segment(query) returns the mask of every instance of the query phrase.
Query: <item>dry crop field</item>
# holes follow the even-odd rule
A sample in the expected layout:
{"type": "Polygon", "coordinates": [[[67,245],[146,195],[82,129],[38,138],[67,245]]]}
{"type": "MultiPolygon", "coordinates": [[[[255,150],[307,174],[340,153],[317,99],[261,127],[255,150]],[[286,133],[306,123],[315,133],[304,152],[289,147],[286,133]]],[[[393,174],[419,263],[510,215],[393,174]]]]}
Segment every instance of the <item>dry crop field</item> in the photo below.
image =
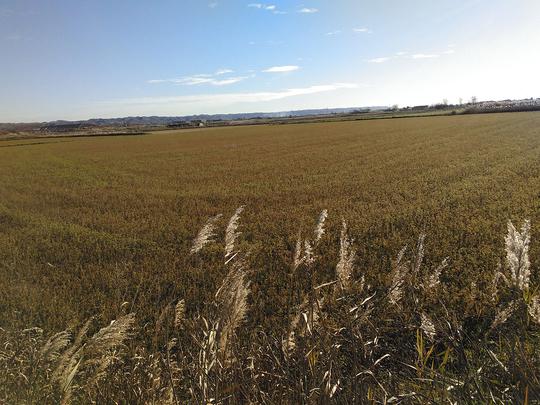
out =
{"type": "MultiPolygon", "coordinates": [[[[225,333],[206,323],[207,333],[178,336],[175,342],[199,341],[182,359],[201,359],[200,352],[211,351],[210,331],[237,343],[214,353],[220,366],[203,363],[174,379],[174,367],[167,361],[157,389],[153,378],[139,376],[136,384],[147,391],[135,393],[120,376],[86,387],[76,369],[68,382],[53,389],[35,388],[53,385],[6,378],[0,401],[29,398],[52,403],[69,392],[75,402],[124,400],[132,403],[189,402],[348,403],[356,402],[445,401],[531,400],[539,397],[538,338],[530,310],[507,327],[529,337],[522,346],[488,346],[498,339],[497,311],[512,300],[509,292],[493,303],[492,281],[499,265],[505,272],[507,220],[512,220],[518,229],[526,218],[531,222],[530,250],[531,288],[514,288],[529,306],[538,285],[540,206],[540,112],[285,125],[276,125],[161,132],[138,136],[0,142],[0,326],[7,336],[32,326],[44,329],[34,341],[45,343],[51,334],[68,328],[72,344],[81,325],[91,317],[102,326],[117,318],[140,330],[108,349],[132,351],[143,346],[145,353],[166,353],[170,336],[167,312],[183,300],[182,315],[192,319],[210,319],[221,310],[218,290],[233,264],[248,269],[237,285],[250,286],[239,310],[237,324],[225,333]],[[442,287],[427,298],[418,296],[419,274],[409,281],[408,307],[380,303],[391,300],[397,253],[408,244],[407,258],[428,270],[449,258],[437,281],[442,287]],[[329,328],[345,317],[337,307],[343,302],[389,321],[345,340],[372,344],[358,353],[323,355],[340,328],[329,328]],[[234,354],[233,346],[247,353],[244,343],[268,339],[290,338],[296,312],[308,330],[297,334],[296,355],[283,350],[254,365],[234,354]],[[457,313],[469,346],[434,339],[429,328],[424,342],[416,317],[434,308],[431,317],[449,325],[457,313]],[[335,268],[343,254],[342,218],[357,255],[349,263],[354,292],[330,302],[337,289],[335,268]],[[240,215],[234,255],[229,263],[224,263],[223,240],[228,220],[239,206],[246,206],[240,215]],[[329,210],[321,238],[312,242],[313,257],[307,257],[303,244],[294,266],[297,239],[310,238],[323,209],[329,210]],[[196,253],[190,253],[195,237],[208,219],[217,215],[215,238],[196,253]],[[532,363],[523,365],[507,354],[521,350],[532,363]],[[482,366],[488,375],[459,379],[482,366]],[[314,326],[318,319],[326,319],[324,332],[314,326]],[[280,374],[274,365],[292,361],[280,374]],[[223,389],[229,379],[240,382],[236,387],[223,389]],[[365,353],[379,340],[383,342],[369,356],[365,353]],[[271,371],[246,377],[250,369],[271,371]],[[474,362],[488,358],[495,357],[490,365],[474,362]],[[470,349],[477,338],[485,342],[470,349]],[[175,381],[193,381],[189,387],[175,381]],[[425,233],[425,243],[416,242],[425,233]]],[[[120,370],[128,365],[108,362],[104,369],[120,370]]],[[[38,381],[49,381],[29,365],[38,381]]],[[[271,350],[271,342],[257,346],[271,350]]],[[[19,353],[10,346],[4,353],[19,353]]]]}

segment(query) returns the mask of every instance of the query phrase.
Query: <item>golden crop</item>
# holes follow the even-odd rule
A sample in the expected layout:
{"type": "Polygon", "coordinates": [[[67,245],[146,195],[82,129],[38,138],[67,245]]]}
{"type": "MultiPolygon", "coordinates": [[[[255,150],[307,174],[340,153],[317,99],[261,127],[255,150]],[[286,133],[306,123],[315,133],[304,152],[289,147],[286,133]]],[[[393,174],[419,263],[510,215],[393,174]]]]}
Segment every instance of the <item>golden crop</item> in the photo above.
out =
{"type": "MultiPolygon", "coordinates": [[[[426,234],[424,266],[432,269],[449,257],[440,279],[446,286],[438,292],[438,299],[467,319],[479,319],[495,311],[487,288],[504,257],[505,225],[509,219],[519,223],[526,218],[532,222],[531,266],[537,269],[540,250],[535,225],[540,225],[540,113],[534,112],[285,125],[272,125],[157,132],[139,136],[78,138],[0,142],[0,328],[22,329],[32,325],[55,332],[95,316],[106,322],[135,312],[139,324],[154,324],[181,297],[183,311],[196,314],[221,297],[215,293],[224,279],[234,286],[234,274],[228,272],[227,258],[235,257],[234,247],[247,254],[249,291],[248,306],[241,309],[247,328],[288,333],[292,304],[303,306],[300,291],[334,281],[336,264],[340,262],[336,289],[364,276],[366,287],[392,284],[392,260],[404,245],[415,246],[420,234],[426,234]],[[298,238],[313,237],[317,215],[327,208],[326,228],[312,248],[317,256],[310,273],[290,278],[298,238]],[[225,228],[236,210],[237,215],[226,239],[225,228]],[[201,230],[211,217],[213,226],[201,230]],[[224,261],[224,238],[227,242],[227,256],[224,261]],[[347,225],[340,239],[343,218],[347,225]]],[[[432,334],[433,323],[422,311],[422,326],[432,334]]],[[[312,368],[318,362],[315,351],[306,358],[312,368]]],[[[423,357],[426,342],[416,341],[423,357]]],[[[157,344],[149,333],[145,344],[157,344]]]]}

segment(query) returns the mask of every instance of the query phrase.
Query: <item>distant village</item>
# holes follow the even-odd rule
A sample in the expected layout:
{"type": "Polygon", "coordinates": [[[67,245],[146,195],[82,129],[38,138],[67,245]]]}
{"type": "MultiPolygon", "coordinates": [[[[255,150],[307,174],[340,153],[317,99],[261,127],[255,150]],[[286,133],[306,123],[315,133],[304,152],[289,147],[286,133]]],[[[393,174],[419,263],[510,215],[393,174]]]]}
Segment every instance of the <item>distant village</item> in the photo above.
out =
{"type": "Polygon", "coordinates": [[[173,122],[167,125],[167,127],[172,128],[196,128],[203,127],[207,126],[207,120],[193,120],[189,121],[185,120],[181,120],[179,121],[173,122]]]}
{"type": "Polygon", "coordinates": [[[404,106],[338,109],[293,111],[286,113],[237,114],[229,115],[199,117],[132,117],[112,119],[95,119],[74,122],[62,121],[43,123],[13,124],[0,124],[0,139],[5,139],[21,137],[90,136],[117,135],[135,135],[144,133],[150,130],[177,129],[191,129],[221,126],[271,124],[281,124],[342,119],[372,119],[388,117],[431,115],[452,115],[531,111],[540,111],[540,98],[531,98],[518,100],[484,101],[477,101],[476,97],[472,97],[469,101],[456,104],[451,104],[444,100],[442,102],[430,105],[404,106]]]}

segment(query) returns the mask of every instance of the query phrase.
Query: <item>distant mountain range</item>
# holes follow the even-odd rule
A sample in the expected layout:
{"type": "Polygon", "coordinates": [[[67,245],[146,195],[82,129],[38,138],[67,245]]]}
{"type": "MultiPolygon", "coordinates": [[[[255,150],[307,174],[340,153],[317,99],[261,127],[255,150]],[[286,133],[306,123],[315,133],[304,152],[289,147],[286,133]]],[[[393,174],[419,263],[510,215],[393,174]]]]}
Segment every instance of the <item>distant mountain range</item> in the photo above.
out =
{"type": "MultiPolygon", "coordinates": [[[[36,123],[31,124],[43,126],[79,125],[98,126],[140,126],[167,125],[183,121],[225,121],[242,120],[262,118],[261,119],[295,117],[339,114],[344,114],[361,111],[364,112],[382,110],[389,107],[383,106],[372,106],[370,107],[332,108],[322,109],[313,109],[289,111],[223,114],[205,114],[182,116],[142,116],[115,118],[103,119],[105,118],[98,118],[86,120],[74,121],[59,120],[55,121],[36,123]]],[[[0,123],[0,129],[6,129],[29,124],[21,124],[0,123]]]]}

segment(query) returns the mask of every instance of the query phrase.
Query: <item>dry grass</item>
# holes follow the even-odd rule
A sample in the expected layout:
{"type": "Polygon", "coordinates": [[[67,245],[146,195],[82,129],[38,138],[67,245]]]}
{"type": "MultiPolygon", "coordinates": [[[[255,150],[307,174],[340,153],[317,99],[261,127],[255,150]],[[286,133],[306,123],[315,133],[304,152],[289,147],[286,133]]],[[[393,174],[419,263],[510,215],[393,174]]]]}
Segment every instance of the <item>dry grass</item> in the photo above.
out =
{"type": "Polygon", "coordinates": [[[298,402],[309,403],[377,401],[447,402],[528,401],[538,398],[538,330],[537,259],[540,255],[534,225],[540,223],[538,191],[540,186],[540,115],[535,113],[235,128],[184,133],[172,132],[134,138],[99,138],[0,148],[0,324],[3,344],[0,359],[4,370],[18,370],[19,374],[4,374],[2,397],[11,402],[55,403],[64,398],[80,401],[145,403],[226,402],[298,402]],[[81,355],[113,318],[127,327],[113,344],[81,355]],[[533,227],[504,226],[509,218],[517,223],[528,217],[533,227]],[[212,228],[197,237],[210,217],[212,228]]]}
{"type": "MultiPolygon", "coordinates": [[[[440,266],[430,277],[423,267],[425,235],[421,235],[415,252],[406,263],[404,248],[397,257],[395,273],[390,283],[365,287],[363,281],[355,280],[338,265],[332,281],[297,291],[304,299],[290,318],[288,330],[253,328],[239,333],[249,311],[248,299],[250,291],[248,263],[245,257],[229,260],[229,269],[209,306],[186,315],[184,301],[166,305],[156,322],[153,351],[149,352],[144,347],[145,327],[139,327],[140,344],[125,345],[135,334],[135,315],[131,313],[121,316],[88,337],[91,320],[82,326],[74,340],[70,331],[57,333],[45,341],[43,331],[37,328],[0,333],[0,342],[4,349],[0,354],[0,399],[5,402],[76,403],[223,403],[420,403],[537,402],[540,398],[540,321],[537,316],[539,296],[532,284],[510,283],[495,295],[495,306],[484,305],[482,317],[493,319],[491,325],[464,317],[461,309],[448,307],[440,292],[441,282],[432,282],[433,274],[441,274],[440,266]],[[400,275],[399,296],[396,300],[396,275],[400,275]]],[[[520,233],[509,223],[505,244],[507,258],[519,257],[522,263],[529,263],[530,224],[527,220],[520,233]]],[[[292,270],[307,272],[313,278],[313,266],[323,255],[321,251],[292,270]]],[[[509,259],[505,267],[493,272],[495,280],[515,275],[515,261],[509,259]]],[[[344,224],[339,244],[349,252],[351,248],[344,224]]],[[[317,247],[323,235],[317,231],[311,245],[317,247]]],[[[226,237],[219,249],[227,252],[226,237]]],[[[322,226],[319,218],[316,229],[322,226]]]]}

